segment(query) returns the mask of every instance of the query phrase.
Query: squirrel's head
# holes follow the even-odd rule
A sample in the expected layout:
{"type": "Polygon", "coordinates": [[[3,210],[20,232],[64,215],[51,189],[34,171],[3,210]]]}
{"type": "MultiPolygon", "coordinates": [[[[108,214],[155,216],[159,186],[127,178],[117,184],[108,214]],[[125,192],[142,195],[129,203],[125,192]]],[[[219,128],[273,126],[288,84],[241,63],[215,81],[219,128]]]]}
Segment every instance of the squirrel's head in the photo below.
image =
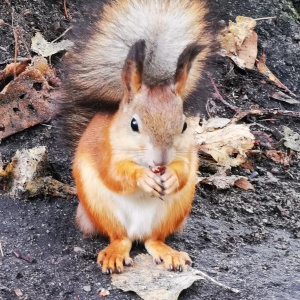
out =
{"type": "MultiPolygon", "coordinates": [[[[114,135],[116,139],[113,143],[117,149],[124,149],[128,150],[126,154],[132,156],[132,159],[141,165],[152,167],[166,165],[177,158],[186,157],[188,151],[191,151],[193,143],[193,137],[185,116],[183,112],[183,102],[182,95],[192,63],[202,49],[201,45],[191,44],[187,46],[179,57],[177,64],[176,72],[171,79],[154,86],[148,86],[143,81],[143,65],[144,65],[146,45],[144,40],[139,40],[131,48],[125,61],[122,73],[122,80],[124,92],[119,111],[116,117],[116,129],[119,130],[118,135],[114,135]]],[[[117,151],[116,154],[122,155],[123,151],[117,151]]]]}

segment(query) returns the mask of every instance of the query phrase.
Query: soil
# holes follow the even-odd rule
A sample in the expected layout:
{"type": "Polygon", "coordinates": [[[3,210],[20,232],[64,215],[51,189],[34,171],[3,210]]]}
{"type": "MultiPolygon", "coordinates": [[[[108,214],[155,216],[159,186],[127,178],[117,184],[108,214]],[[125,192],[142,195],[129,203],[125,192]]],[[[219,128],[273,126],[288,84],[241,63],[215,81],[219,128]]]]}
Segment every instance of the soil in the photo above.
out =
{"type": "MultiPolygon", "coordinates": [[[[261,155],[255,155],[252,159],[257,176],[251,179],[256,191],[245,191],[235,188],[221,191],[209,186],[198,187],[191,215],[182,234],[169,237],[168,242],[171,246],[188,252],[193,260],[194,266],[226,284],[239,289],[241,293],[237,295],[204,281],[198,282],[181,294],[180,299],[300,299],[300,184],[299,159],[292,157],[289,168],[275,163],[261,155]]],[[[0,194],[0,239],[3,252],[0,256],[0,299],[99,299],[98,291],[103,287],[111,291],[107,299],[139,299],[134,293],[125,293],[111,286],[110,278],[101,274],[95,262],[97,251],[106,246],[108,241],[103,238],[86,239],[74,225],[74,215],[77,204],[77,198],[63,199],[45,197],[17,200],[0,194]],[[16,296],[15,289],[21,289],[23,296],[16,296]]],[[[213,0],[211,4],[213,11],[212,22],[216,24],[221,20],[234,20],[238,14],[255,18],[277,16],[276,20],[259,21],[256,30],[259,37],[259,52],[267,54],[267,64],[273,73],[295,94],[300,95],[300,5],[298,0],[252,0],[238,1],[213,0]]],[[[47,40],[53,40],[74,23],[92,19],[95,10],[83,0],[67,1],[68,12],[73,21],[65,19],[61,1],[51,0],[5,0],[0,3],[0,18],[10,24],[12,20],[11,12],[14,7],[13,25],[19,25],[25,40],[30,44],[30,39],[36,29],[40,30],[47,40]]],[[[272,99],[269,94],[278,89],[255,71],[241,71],[227,59],[215,58],[212,75],[225,99],[243,110],[255,107],[300,112],[299,105],[291,105],[272,99]]],[[[2,141],[0,150],[3,161],[8,161],[18,149],[46,145],[54,178],[71,183],[71,154],[53,140],[57,133],[56,120],[23,131],[2,141]]],[[[286,151],[280,143],[283,124],[300,133],[300,119],[294,116],[250,116],[241,121],[254,124],[252,130],[266,133],[274,143],[270,147],[286,151]]],[[[10,27],[3,25],[0,29],[0,58],[1,70],[14,55],[14,37],[10,27]]],[[[232,117],[234,112],[212,97],[212,90],[209,94],[214,115],[232,117]]],[[[135,244],[131,256],[145,251],[142,245],[135,244]]],[[[232,173],[249,176],[249,172],[241,168],[233,168],[232,173]]],[[[20,45],[19,57],[27,57],[26,49],[20,45]]],[[[263,153],[270,145],[261,143],[257,149],[263,153]]],[[[58,56],[51,60],[60,72],[58,61],[62,57],[58,56]]]]}

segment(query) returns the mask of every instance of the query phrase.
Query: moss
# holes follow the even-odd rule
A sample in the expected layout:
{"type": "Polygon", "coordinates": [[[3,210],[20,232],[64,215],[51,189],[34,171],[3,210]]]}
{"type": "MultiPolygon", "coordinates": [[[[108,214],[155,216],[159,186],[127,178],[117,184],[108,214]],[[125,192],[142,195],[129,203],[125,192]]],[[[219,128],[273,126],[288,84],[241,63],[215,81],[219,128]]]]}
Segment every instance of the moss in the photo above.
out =
{"type": "Polygon", "coordinates": [[[296,20],[300,20],[300,16],[298,11],[297,10],[294,5],[294,2],[291,0],[287,0],[287,3],[290,9],[289,15],[292,19],[296,20]]]}

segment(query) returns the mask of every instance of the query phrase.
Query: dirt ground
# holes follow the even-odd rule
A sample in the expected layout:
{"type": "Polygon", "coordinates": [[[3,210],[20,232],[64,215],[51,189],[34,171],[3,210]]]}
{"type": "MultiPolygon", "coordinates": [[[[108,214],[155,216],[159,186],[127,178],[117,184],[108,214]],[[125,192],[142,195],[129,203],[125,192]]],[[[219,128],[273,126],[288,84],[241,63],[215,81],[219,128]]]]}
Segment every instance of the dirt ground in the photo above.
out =
{"type": "MultiPolygon", "coordinates": [[[[221,191],[209,186],[198,187],[191,215],[182,234],[170,237],[167,242],[173,247],[187,251],[193,260],[194,267],[206,272],[211,276],[228,285],[239,289],[241,293],[237,295],[204,281],[198,282],[181,294],[180,299],[278,299],[293,300],[300,299],[300,162],[296,157],[292,158],[289,167],[276,164],[262,155],[252,156],[254,168],[258,175],[252,181],[256,191],[245,191],[235,188],[221,191]]],[[[47,197],[16,200],[0,194],[0,237],[3,253],[0,257],[0,299],[6,300],[13,299],[60,299],[87,300],[100,299],[98,292],[103,288],[111,290],[108,299],[140,299],[135,294],[123,292],[111,286],[110,278],[101,274],[95,262],[97,251],[108,243],[104,238],[85,239],[74,224],[74,215],[77,203],[76,196],[67,200],[47,197]],[[16,257],[15,252],[27,256],[27,260],[16,257]],[[16,296],[15,289],[21,289],[23,296],[16,296]]],[[[267,64],[273,73],[296,95],[300,95],[300,2],[296,0],[244,0],[215,0],[210,2],[213,10],[212,21],[217,23],[221,20],[234,20],[237,14],[256,18],[277,16],[276,20],[259,21],[256,30],[259,37],[259,53],[267,54],[267,64]]],[[[92,19],[95,10],[83,0],[67,1],[69,14],[73,21],[66,20],[62,7],[62,0],[2,0],[0,4],[0,19],[11,24],[11,12],[14,7],[14,24],[20,26],[22,33],[28,44],[35,30],[39,29],[47,40],[53,40],[74,23],[92,19]]],[[[255,107],[300,112],[300,105],[292,105],[271,99],[270,94],[278,89],[256,72],[238,70],[228,59],[216,58],[213,63],[212,75],[225,99],[243,110],[255,107]]],[[[56,120],[29,129],[14,135],[2,141],[0,148],[2,159],[8,161],[18,149],[47,145],[53,177],[64,182],[71,182],[71,154],[54,141],[57,133],[56,120]]],[[[267,133],[274,142],[270,147],[284,150],[280,142],[283,124],[300,133],[300,119],[295,116],[251,116],[242,120],[246,123],[256,123],[252,130],[267,133]]],[[[0,69],[4,68],[8,60],[13,58],[14,48],[14,38],[11,28],[0,25],[0,69]]],[[[212,89],[209,87],[208,96],[214,105],[214,113],[219,116],[233,117],[234,112],[212,97],[212,89]]],[[[142,245],[135,244],[131,256],[145,251],[142,245]]],[[[241,168],[233,168],[232,173],[249,176],[249,172],[241,168]]],[[[60,74],[59,65],[61,55],[51,59],[60,74]]],[[[257,149],[263,153],[270,145],[261,143],[257,149]]],[[[26,51],[21,45],[19,57],[27,57],[26,51]]]]}

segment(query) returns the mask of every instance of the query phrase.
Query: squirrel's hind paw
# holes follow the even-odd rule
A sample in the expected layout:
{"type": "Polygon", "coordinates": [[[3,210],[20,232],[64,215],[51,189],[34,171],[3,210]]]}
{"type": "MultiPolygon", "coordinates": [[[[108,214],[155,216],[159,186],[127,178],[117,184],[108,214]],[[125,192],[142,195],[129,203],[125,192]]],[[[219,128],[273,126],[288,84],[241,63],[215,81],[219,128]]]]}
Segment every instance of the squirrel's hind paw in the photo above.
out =
{"type": "Polygon", "coordinates": [[[124,265],[131,266],[133,262],[129,255],[131,249],[132,243],[129,239],[125,239],[121,240],[115,240],[109,245],[104,249],[98,253],[97,261],[100,267],[101,267],[102,273],[107,274],[118,273],[122,273],[124,270],[124,265]]]}
{"type": "Polygon", "coordinates": [[[154,262],[158,264],[159,263],[163,262],[166,269],[170,271],[177,271],[181,272],[187,268],[187,265],[191,265],[192,261],[189,256],[186,252],[178,251],[175,250],[165,244],[161,241],[157,241],[149,240],[145,242],[145,246],[148,252],[153,258],[154,262]]]}

